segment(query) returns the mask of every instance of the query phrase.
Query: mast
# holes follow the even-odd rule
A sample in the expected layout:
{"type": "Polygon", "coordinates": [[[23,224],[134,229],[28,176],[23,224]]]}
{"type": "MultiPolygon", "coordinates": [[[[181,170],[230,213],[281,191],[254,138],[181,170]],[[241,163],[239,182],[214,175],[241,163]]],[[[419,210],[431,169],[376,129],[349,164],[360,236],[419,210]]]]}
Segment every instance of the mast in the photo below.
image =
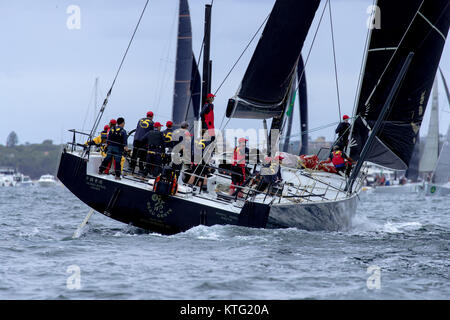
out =
{"type": "Polygon", "coordinates": [[[99,78],[97,76],[95,79],[94,100],[94,122],[97,115],[97,111],[96,111],[98,103],[98,82],[99,78]]]}
{"type": "Polygon", "coordinates": [[[305,68],[302,56],[300,57],[297,69],[298,74],[297,76],[299,83],[299,94],[298,92],[299,109],[301,136],[301,147],[298,155],[308,154],[308,145],[309,141],[308,128],[308,110],[307,93],[306,72],[304,72],[304,68],[305,68]]]}
{"type": "Polygon", "coordinates": [[[201,104],[205,103],[206,99],[206,95],[210,92],[211,88],[211,76],[212,62],[210,59],[210,47],[211,25],[211,12],[212,6],[209,4],[205,4],[205,14],[204,31],[203,64],[202,90],[201,98],[202,96],[201,104]]]}
{"type": "Polygon", "coordinates": [[[294,111],[294,107],[296,96],[296,81],[295,78],[291,88],[290,99],[288,100],[289,104],[287,108],[286,114],[287,118],[287,127],[285,136],[285,140],[283,146],[283,152],[289,152],[290,137],[291,135],[293,121],[294,111]]]}
{"type": "Polygon", "coordinates": [[[198,117],[200,105],[200,77],[194,55],[192,49],[192,31],[189,6],[187,0],[179,0],[179,14],[178,25],[177,46],[175,76],[172,115],[172,119],[175,127],[179,127],[182,122],[187,121],[192,128],[195,121],[198,117]]]}

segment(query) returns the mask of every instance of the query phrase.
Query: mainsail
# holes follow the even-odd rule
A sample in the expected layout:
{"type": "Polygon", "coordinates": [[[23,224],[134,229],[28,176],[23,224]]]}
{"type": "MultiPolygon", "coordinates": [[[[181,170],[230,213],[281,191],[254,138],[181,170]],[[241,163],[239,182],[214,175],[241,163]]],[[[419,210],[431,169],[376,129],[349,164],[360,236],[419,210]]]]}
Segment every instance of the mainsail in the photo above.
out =
{"type": "Polygon", "coordinates": [[[433,96],[431,110],[430,115],[430,119],[428,131],[425,143],[425,147],[421,158],[419,168],[419,172],[424,173],[431,173],[434,169],[436,165],[438,159],[439,153],[439,115],[438,92],[438,77],[436,76],[433,88],[433,96]]]}
{"type": "Polygon", "coordinates": [[[291,85],[293,81],[298,60],[307,34],[321,0],[300,1],[296,0],[277,0],[273,8],[261,37],[246,71],[237,94],[234,98],[229,100],[226,116],[232,118],[241,118],[264,119],[282,116],[284,111],[291,85]]]}
{"type": "Polygon", "coordinates": [[[366,160],[394,169],[401,170],[407,169],[412,155],[418,132],[420,128],[427,103],[448,32],[450,21],[450,2],[446,0],[404,0],[400,1],[381,0],[377,2],[378,14],[382,15],[380,29],[374,28],[371,32],[365,68],[356,111],[358,118],[355,122],[352,136],[358,144],[351,151],[351,157],[357,160],[366,141],[371,128],[376,121],[402,65],[409,53],[413,51],[414,55],[402,84],[396,93],[390,112],[385,119],[366,160]]]}
{"type": "Polygon", "coordinates": [[[180,125],[184,121],[188,121],[193,128],[193,123],[199,116],[200,101],[201,79],[192,49],[192,34],[188,0],[179,0],[179,18],[176,62],[174,95],[172,113],[172,118],[175,126],[180,125]]]}

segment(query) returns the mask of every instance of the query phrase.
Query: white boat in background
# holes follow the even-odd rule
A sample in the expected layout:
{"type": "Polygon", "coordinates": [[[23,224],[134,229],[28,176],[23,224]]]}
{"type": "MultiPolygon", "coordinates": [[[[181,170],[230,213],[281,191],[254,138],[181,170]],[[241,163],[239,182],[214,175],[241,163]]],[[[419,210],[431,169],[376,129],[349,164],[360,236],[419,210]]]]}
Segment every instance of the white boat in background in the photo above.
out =
{"type": "Polygon", "coordinates": [[[42,175],[38,181],[38,184],[41,186],[47,187],[51,186],[55,186],[57,183],[57,182],[54,176],[49,174],[45,175],[42,175]]]}
{"type": "Polygon", "coordinates": [[[15,169],[11,168],[0,168],[0,186],[7,186],[5,187],[12,186],[12,187],[16,186],[17,182],[17,178],[18,174],[15,169]]]}
{"type": "Polygon", "coordinates": [[[368,166],[366,182],[365,186],[362,189],[362,191],[369,191],[372,193],[393,193],[397,194],[406,193],[413,193],[421,191],[423,188],[423,183],[419,182],[412,182],[406,179],[404,175],[405,171],[397,171],[373,164],[368,166]]]}
{"type": "Polygon", "coordinates": [[[22,175],[22,178],[20,184],[22,186],[32,186],[33,184],[33,183],[30,177],[25,175],[22,175]]]}

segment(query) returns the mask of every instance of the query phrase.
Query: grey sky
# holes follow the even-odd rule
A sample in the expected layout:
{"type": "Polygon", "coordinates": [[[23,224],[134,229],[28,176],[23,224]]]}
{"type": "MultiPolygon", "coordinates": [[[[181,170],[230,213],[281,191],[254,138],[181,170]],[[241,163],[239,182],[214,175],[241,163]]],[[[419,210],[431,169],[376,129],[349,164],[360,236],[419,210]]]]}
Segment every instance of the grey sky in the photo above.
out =
{"type": "MultiPolygon", "coordinates": [[[[144,4],[146,0],[43,0],[39,1],[27,0],[8,1],[0,0],[0,39],[2,46],[0,53],[0,110],[4,123],[0,128],[0,144],[4,144],[8,133],[13,130],[17,132],[20,142],[38,143],[50,138],[56,143],[66,142],[70,137],[66,130],[73,128],[82,129],[86,117],[84,129],[91,128],[94,116],[92,94],[95,77],[100,77],[101,102],[106,94],[144,4]],[[78,5],[81,10],[81,30],[69,30],[65,24],[69,16],[66,12],[69,5],[78,5]]],[[[170,119],[172,101],[176,43],[178,0],[150,0],[149,6],[115,87],[102,122],[102,127],[110,118],[125,117],[127,130],[133,129],[137,121],[149,110],[155,111],[157,121],[165,122],[170,119]]],[[[213,91],[218,87],[245,46],[273,6],[274,0],[214,0],[212,29],[213,91]]],[[[367,7],[372,4],[372,0],[333,0],[332,4],[338,65],[342,114],[352,112],[366,34],[367,7]]],[[[329,21],[327,14],[319,31],[306,71],[308,90],[310,129],[338,121],[338,115],[329,21]]],[[[255,41],[219,92],[215,102],[217,127],[223,117],[227,101],[236,92],[257,41],[255,41]]],[[[190,0],[193,30],[194,52],[197,57],[202,39],[204,4],[210,1],[190,0]]],[[[444,134],[450,120],[450,113],[443,89],[440,84],[440,100],[442,113],[440,131],[444,134]]],[[[449,46],[447,42],[441,61],[443,71],[450,80],[449,46]]],[[[261,121],[232,120],[229,127],[261,127],[261,121]]],[[[325,2],[323,0],[303,50],[305,56],[311,45],[312,35],[325,2]]],[[[324,130],[312,133],[312,137],[324,136],[332,140],[335,127],[324,130]]],[[[427,132],[428,114],[421,131],[422,135],[427,132]]],[[[297,111],[293,132],[299,132],[297,111]]]]}

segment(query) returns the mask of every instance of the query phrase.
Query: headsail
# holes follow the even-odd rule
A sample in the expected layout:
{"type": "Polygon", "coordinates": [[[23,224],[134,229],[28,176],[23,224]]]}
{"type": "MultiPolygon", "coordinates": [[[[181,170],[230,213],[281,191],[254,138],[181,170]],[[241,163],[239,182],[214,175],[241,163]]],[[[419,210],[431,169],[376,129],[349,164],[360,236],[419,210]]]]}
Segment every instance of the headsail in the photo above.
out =
{"type": "Polygon", "coordinates": [[[175,125],[179,125],[184,121],[189,121],[192,128],[194,120],[198,118],[200,105],[200,84],[201,80],[197,65],[192,50],[192,34],[189,7],[187,0],[179,0],[179,14],[178,35],[174,94],[172,113],[172,118],[175,125]]]}
{"type": "MultiPolygon", "coordinates": [[[[450,182],[450,122],[447,131],[446,138],[442,146],[439,157],[433,176],[433,180],[437,183],[445,183],[450,182]]],[[[446,93],[447,98],[448,106],[450,106],[450,93],[448,89],[447,83],[441,69],[440,71],[441,77],[443,82],[446,93]]]]}
{"type": "Polygon", "coordinates": [[[433,96],[431,109],[430,115],[430,119],[428,131],[425,143],[425,147],[420,161],[419,172],[423,173],[426,172],[431,173],[434,169],[436,165],[438,159],[439,153],[439,115],[438,92],[438,77],[436,76],[433,88],[433,96]]]}
{"type": "Polygon", "coordinates": [[[305,39],[321,0],[300,1],[296,0],[277,0],[273,8],[264,30],[247,69],[236,96],[229,101],[226,113],[227,117],[240,118],[265,119],[275,117],[280,117],[283,113],[295,72],[298,60],[305,39]]]}
{"type": "Polygon", "coordinates": [[[370,129],[377,119],[402,64],[409,52],[415,52],[408,71],[402,84],[398,91],[390,113],[386,118],[374,144],[369,153],[367,160],[394,169],[403,170],[407,168],[412,155],[418,132],[420,128],[448,31],[450,22],[450,3],[446,0],[404,0],[400,1],[378,0],[377,5],[381,14],[381,24],[380,29],[372,29],[362,84],[359,94],[356,115],[360,116],[355,122],[352,136],[356,141],[358,145],[351,150],[351,158],[357,159],[366,140],[370,129]]]}

